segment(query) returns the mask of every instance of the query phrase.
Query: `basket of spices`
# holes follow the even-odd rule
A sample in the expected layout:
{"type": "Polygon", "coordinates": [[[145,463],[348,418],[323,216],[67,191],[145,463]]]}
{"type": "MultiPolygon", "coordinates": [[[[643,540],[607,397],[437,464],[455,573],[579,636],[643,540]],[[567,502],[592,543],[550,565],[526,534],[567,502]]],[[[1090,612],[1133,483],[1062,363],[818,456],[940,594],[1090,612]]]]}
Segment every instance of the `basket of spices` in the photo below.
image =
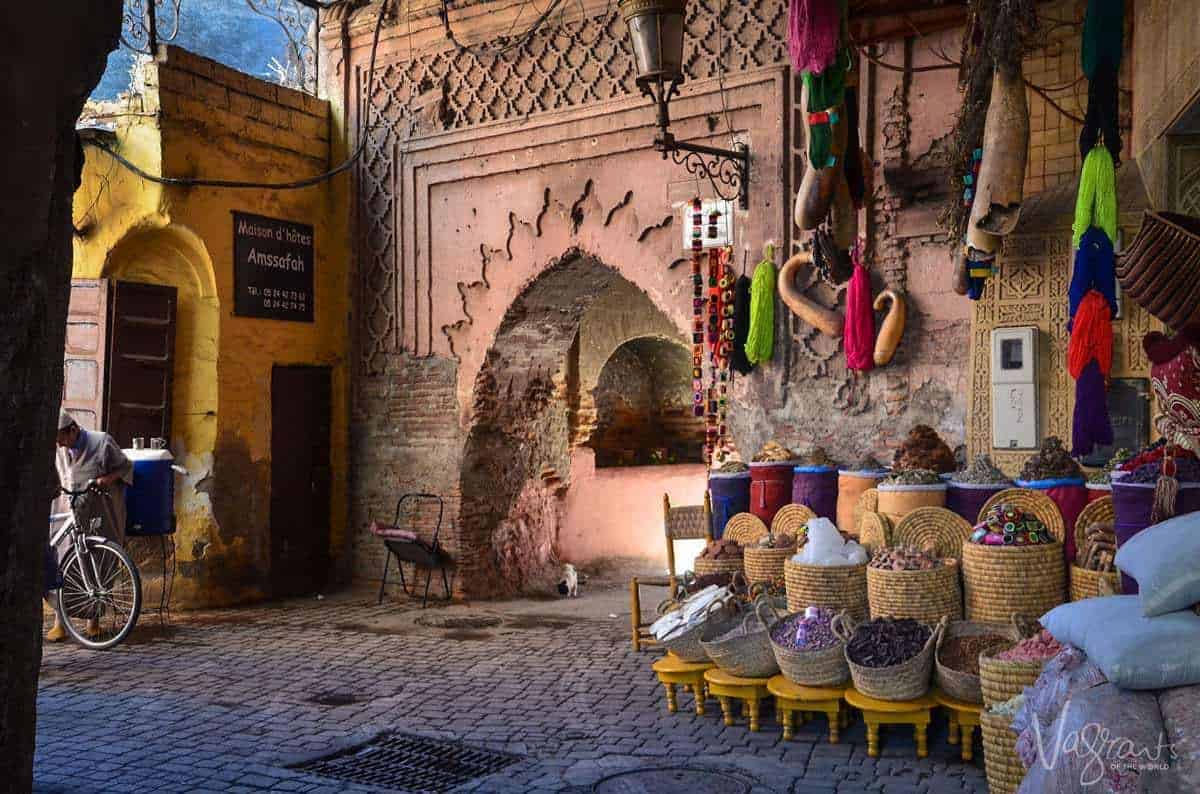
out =
{"type": "Polygon", "coordinates": [[[989,455],[978,455],[966,469],[954,472],[947,481],[946,507],[956,513],[969,523],[974,524],[984,504],[995,494],[1012,487],[1012,482],[992,461],[989,455]]]}
{"type": "Polygon", "coordinates": [[[753,457],[750,467],[750,512],[759,517],[765,524],[769,525],[780,508],[790,503],[792,494],[792,484],[794,464],[792,451],[777,442],[769,441],[753,457]]]}
{"type": "MultiPolygon", "coordinates": [[[[840,530],[853,536],[858,534],[858,523],[860,511],[855,510],[859,497],[866,491],[874,488],[888,473],[881,463],[871,455],[867,455],[852,466],[838,471],[837,517],[836,524],[840,530]]],[[[870,512],[876,510],[873,505],[870,512]]]]}
{"type": "Polygon", "coordinates": [[[1087,492],[1088,503],[1111,495],[1113,476],[1125,462],[1133,457],[1133,453],[1124,447],[1116,451],[1104,467],[1088,475],[1085,485],[1087,492]]]}
{"type": "Polygon", "coordinates": [[[987,622],[1004,622],[1014,613],[1039,615],[1064,602],[1066,595],[1066,570],[1062,555],[1062,518],[1053,502],[1043,493],[1012,488],[999,493],[990,500],[968,541],[962,549],[966,619],[987,622]]]}
{"type": "Polygon", "coordinates": [[[777,534],[770,532],[757,542],[743,547],[745,577],[751,585],[761,582],[784,582],[784,567],[786,560],[795,554],[797,546],[796,536],[785,533],[777,534]]]}
{"type": "Polygon", "coordinates": [[[778,619],[770,605],[760,599],[737,620],[712,626],[702,634],[701,644],[710,659],[719,667],[734,676],[753,678],[769,677],[780,672],[771,643],[770,631],[778,619]]]}
{"type": "Polygon", "coordinates": [[[723,573],[730,574],[741,572],[744,566],[743,548],[735,541],[725,537],[724,539],[711,541],[695,559],[693,563],[693,570],[697,576],[703,576],[723,573]]]}
{"type": "Polygon", "coordinates": [[[920,507],[945,507],[947,484],[935,471],[927,469],[912,469],[895,472],[880,482],[876,489],[878,496],[878,506],[876,511],[888,519],[893,527],[897,525],[904,516],[920,507]]]}
{"type": "Polygon", "coordinates": [[[1005,702],[1035,682],[1047,661],[1062,650],[1062,646],[1046,630],[1036,630],[1022,619],[1018,618],[1014,620],[1018,633],[1026,637],[1012,647],[989,653],[981,653],[979,659],[980,683],[984,704],[990,706],[1005,702]]]}
{"type": "Polygon", "coordinates": [[[845,655],[855,688],[865,696],[888,701],[906,701],[922,697],[929,689],[937,640],[947,623],[944,618],[933,627],[911,619],[878,618],[858,625],[843,612],[835,617],[832,624],[833,633],[845,643],[845,655]]]}
{"type": "Polygon", "coordinates": [[[808,540],[796,555],[784,563],[784,574],[789,612],[799,612],[810,606],[818,606],[840,611],[846,611],[856,619],[866,619],[868,608],[866,579],[867,553],[855,540],[846,541],[828,519],[816,518],[808,523],[808,540]]]}
{"type": "Polygon", "coordinates": [[[957,470],[957,463],[953,452],[933,428],[926,425],[916,425],[910,431],[894,455],[893,466],[894,471],[917,470],[930,470],[938,474],[947,474],[957,470]]]}
{"type": "Polygon", "coordinates": [[[1019,633],[1013,625],[979,623],[968,621],[950,621],[938,642],[935,655],[935,680],[939,688],[950,697],[966,702],[982,704],[983,699],[980,675],[980,655],[1007,649],[1019,640],[1019,633]]]}
{"type": "Polygon", "coordinates": [[[1111,496],[1088,503],[1076,521],[1075,532],[1077,555],[1070,569],[1070,600],[1075,601],[1121,592],[1120,575],[1115,566],[1116,538],[1114,527],[1115,513],[1111,496]]]}
{"type": "Polygon", "coordinates": [[[1019,694],[993,708],[986,709],[979,715],[989,794],[1015,794],[1027,773],[1016,751],[1017,736],[1011,729],[1013,717],[1023,704],[1023,695],[1019,694]]]}
{"type": "Polygon", "coordinates": [[[776,623],[771,632],[772,646],[782,675],[793,683],[806,686],[829,687],[840,685],[849,679],[850,675],[844,652],[844,643],[833,635],[831,624],[835,614],[832,610],[816,607],[808,607],[803,611],[787,616],[776,623]]]}
{"type": "Polygon", "coordinates": [[[894,546],[876,552],[867,568],[867,585],[870,617],[912,618],[925,623],[936,623],[943,615],[956,620],[962,617],[962,599],[958,579],[959,562],[953,558],[940,558],[934,553],[912,546],[894,546]]]}

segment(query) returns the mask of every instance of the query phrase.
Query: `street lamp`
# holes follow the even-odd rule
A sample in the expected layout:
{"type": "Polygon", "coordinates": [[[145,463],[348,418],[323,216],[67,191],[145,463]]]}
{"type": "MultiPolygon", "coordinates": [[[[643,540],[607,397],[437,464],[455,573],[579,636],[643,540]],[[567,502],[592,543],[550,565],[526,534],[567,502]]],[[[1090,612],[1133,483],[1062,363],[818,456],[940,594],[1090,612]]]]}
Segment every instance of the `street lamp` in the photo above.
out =
{"type": "Polygon", "coordinates": [[[659,131],[654,143],[656,149],[692,174],[701,174],[709,179],[718,195],[727,200],[737,198],[741,209],[748,209],[749,151],[746,144],[737,142],[732,150],[678,142],[670,131],[669,104],[683,80],[683,47],[686,0],[620,0],[619,7],[628,28],[638,74],[636,82],[641,90],[656,106],[659,131]],[[728,196],[722,186],[733,191],[728,196]]]}

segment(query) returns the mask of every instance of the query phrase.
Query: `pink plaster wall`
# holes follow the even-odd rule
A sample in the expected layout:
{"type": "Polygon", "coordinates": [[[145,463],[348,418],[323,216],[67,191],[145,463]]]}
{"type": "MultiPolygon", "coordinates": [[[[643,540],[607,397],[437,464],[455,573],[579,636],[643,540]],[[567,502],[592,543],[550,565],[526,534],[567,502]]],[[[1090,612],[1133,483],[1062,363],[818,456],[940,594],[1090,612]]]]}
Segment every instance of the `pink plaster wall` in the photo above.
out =
{"type": "MultiPolygon", "coordinates": [[[[566,495],[565,516],[559,536],[559,554],[563,560],[578,564],[611,557],[643,557],[665,566],[666,558],[663,524],[663,493],[669,494],[673,505],[693,505],[701,503],[706,487],[704,464],[689,464],[595,469],[594,451],[586,448],[575,448],[572,455],[571,485],[566,495]]],[[[678,568],[685,569],[682,558],[678,568]]]]}

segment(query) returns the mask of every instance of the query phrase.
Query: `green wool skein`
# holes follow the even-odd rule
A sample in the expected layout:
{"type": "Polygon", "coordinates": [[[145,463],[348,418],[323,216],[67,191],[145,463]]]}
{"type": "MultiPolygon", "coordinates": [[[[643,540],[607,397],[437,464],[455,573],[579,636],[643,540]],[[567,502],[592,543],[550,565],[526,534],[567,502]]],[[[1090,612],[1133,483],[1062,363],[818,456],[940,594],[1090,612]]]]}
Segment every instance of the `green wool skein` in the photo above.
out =
{"type": "MultiPolygon", "coordinates": [[[[821,73],[802,72],[801,77],[807,93],[806,111],[810,113],[818,112],[841,107],[845,99],[845,79],[852,62],[849,51],[843,50],[836,61],[821,73]]],[[[808,126],[808,152],[811,165],[816,168],[831,167],[837,163],[832,151],[832,126],[829,122],[808,126]]],[[[839,112],[846,112],[843,107],[839,112]]]]}
{"type": "Polygon", "coordinates": [[[1107,234],[1110,242],[1115,244],[1118,224],[1118,213],[1115,180],[1115,169],[1112,157],[1105,146],[1097,145],[1087,155],[1081,173],[1073,224],[1073,246],[1078,249],[1081,238],[1090,226],[1096,226],[1107,234]]]}
{"type": "Polygon", "coordinates": [[[756,364],[770,360],[773,353],[774,315],[776,273],[773,263],[773,246],[768,246],[764,253],[764,259],[759,262],[753,274],[751,285],[750,324],[744,347],[745,356],[751,363],[756,364]]]}

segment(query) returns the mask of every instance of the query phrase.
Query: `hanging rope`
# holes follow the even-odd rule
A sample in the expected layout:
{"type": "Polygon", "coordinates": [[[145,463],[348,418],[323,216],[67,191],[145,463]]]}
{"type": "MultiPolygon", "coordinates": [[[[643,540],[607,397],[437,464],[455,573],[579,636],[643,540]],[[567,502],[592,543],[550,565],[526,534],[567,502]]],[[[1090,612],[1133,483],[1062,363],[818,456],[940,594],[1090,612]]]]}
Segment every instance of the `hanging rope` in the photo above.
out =
{"type": "Polygon", "coordinates": [[[751,284],[750,325],[745,344],[745,354],[749,362],[756,364],[770,360],[773,353],[774,317],[776,274],[774,263],[774,244],[767,244],[764,250],[764,259],[759,262],[754,271],[751,284]]]}
{"type": "Polygon", "coordinates": [[[1115,170],[1113,160],[1107,149],[1102,146],[1095,146],[1087,155],[1081,173],[1073,225],[1073,246],[1078,249],[1083,235],[1089,227],[1096,226],[1108,236],[1110,242],[1116,242],[1118,215],[1115,180],[1115,170]]]}
{"type": "Polygon", "coordinates": [[[788,51],[795,72],[806,72],[821,73],[836,60],[840,42],[845,5],[843,0],[791,0],[789,7],[788,34],[788,51]]]}

